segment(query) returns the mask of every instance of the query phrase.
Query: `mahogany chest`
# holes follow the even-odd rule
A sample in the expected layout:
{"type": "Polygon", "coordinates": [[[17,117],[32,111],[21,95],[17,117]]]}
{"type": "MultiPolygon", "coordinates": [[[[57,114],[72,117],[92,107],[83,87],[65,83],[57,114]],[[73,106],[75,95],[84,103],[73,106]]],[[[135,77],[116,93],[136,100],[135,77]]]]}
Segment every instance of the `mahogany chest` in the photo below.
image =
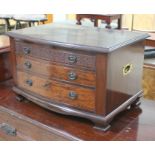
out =
{"type": "Polygon", "coordinates": [[[95,128],[103,130],[108,130],[110,122],[117,114],[131,105],[137,104],[142,94],[141,85],[143,62],[143,53],[144,49],[143,44],[143,40],[149,36],[143,33],[120,30],[114,30],[95,28],[90,28],[82,26],[70,25],[48,24],[50,25],[45,25],[7,32],[10,37],[13,72],[15,85],[13,89],[18,95],[18,99],[23,99],[23,97],[43,107],[55,112],[67,115],[71,115],[89,119],[95,124],[95,128]]]}

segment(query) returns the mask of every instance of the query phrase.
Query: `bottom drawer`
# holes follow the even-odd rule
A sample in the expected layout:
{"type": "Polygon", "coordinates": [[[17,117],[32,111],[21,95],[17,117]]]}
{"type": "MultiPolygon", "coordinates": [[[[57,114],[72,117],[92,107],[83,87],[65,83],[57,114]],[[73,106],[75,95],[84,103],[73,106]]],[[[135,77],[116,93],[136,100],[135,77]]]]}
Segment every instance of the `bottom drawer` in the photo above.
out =
{"type": "Polygon", "coordinates": [[[95,109],[95,90],[72,85],[54,81],[52,80],[47,79],[31,74],[20,71],[18,71],[17,74],[18,86],[32,92],[33,93],[38,94],[57,103],[65,104],[66,105],[71,106],[84,110],[94,111],[95,109]]]}
{"type": "Polygon", "coordinates": [[[66,135],[69,133],[63,135],[62,132],[53,128],[45,125],[34,120],[30,118],[3,107],[1,105],[0,108],[0,140],[2,141],[7,140],[11,141],[28,140],[55,140],[75,140],[72,138],[67,138],[70,136],[66,135]]]}

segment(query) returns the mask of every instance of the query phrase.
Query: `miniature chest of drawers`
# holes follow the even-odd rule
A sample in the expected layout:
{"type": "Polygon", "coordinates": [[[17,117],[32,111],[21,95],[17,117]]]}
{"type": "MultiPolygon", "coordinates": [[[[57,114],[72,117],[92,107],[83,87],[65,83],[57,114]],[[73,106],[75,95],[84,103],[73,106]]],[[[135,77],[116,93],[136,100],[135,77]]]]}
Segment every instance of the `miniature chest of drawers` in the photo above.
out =
{"type": "Polygon", "coordinates": [[[49,24],[51,25],[46,25],[8,32],[11,42],[12,63],[14,75],[15,86],[13,89],[17,94],[43,107],[56,112],[67,115],[71,115],[90,119],[95,125],[95,127],[104,131],[108,129],[110,121],[120,112],[132,104],[136,104],[139,100],[142,94],[141,88],[141,84],[143,61],[143,40],[148,36],[147,34],[125,31],[101,29],[97,28],[91,28],[74,25],[69,25],[49,24]]]}

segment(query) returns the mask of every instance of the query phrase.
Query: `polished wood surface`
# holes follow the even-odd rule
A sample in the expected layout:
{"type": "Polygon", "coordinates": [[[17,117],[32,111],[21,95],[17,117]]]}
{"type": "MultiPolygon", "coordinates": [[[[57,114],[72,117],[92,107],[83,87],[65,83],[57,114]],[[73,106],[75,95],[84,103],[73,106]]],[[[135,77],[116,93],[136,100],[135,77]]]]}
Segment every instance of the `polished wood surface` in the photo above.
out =
{"type": "Polygon", "coordinates": [[[97,67],[96,75],[97,79],[96,80],[96,112],[97,114],[106,115],[107,97],[107,91],[106,93],[107,87],[107,74],[104,73],[107,73],[107,59],[108,55],[106,54],[100,55],[102,54],[98,54],[96,58],[96,69],[97,67]]]}
{"type": "MultiPolygon", "coordinates": [[[[17,84],[17,79],[16,66],[17,65],[16,62],[16,55],[12,52],[11,52],[10,56],[10,60],[12,65],[11,64],[11,68],[13,79],[15,84],[17,84]]],[[[14,39],[10,37],[10,47],[11,51],[16,51],[15,50],[16,48],[15,45],[15,40],[14,39]]]]}
{"type": "Polygon", "coordinates": [[[155,33],[147,33],[151,36],[149,37],[145,40],[145,46],[150,46],[155,47],[155,33]]]}
{"type": "Polygon", "coordinates": [[[63,104],[71,106],[76,107],[82,110],[82,109],[87,110],[94,111],[95,105],[95,90],[93,89],[82,88],[82,87],[71,85],[50,80],[46,78],[42,78],[33,74],[25,73],[26,72],[17,71],[18,85],[21,88],[25,89],[29,91],[33,94],[34,93],[42,96],[45,97],[51,101],[55,102],[58,104],[63,104]],[[68,95],[72,92],[76,93],[76,98],[72,98],[68,95]],[[32,84],[26,82],[29,81],[27,80],[32,81],[32,84]]]}
{"type": "Polygon", "coordinates": [[[52,45],[54,47],[58,47],[74,49],[85,51],[92,53],[100,52],[101,53],[108,53],[112,52],[117,49],[125,46],[134,42],[141,40],[143,40],[148,37],[148,34],[139,32],[134,32],[123,30],[111,30],[100,28],[92,28],[83,26],[64,24],[46,24],[48,25],[44,25],[13,31],[7,33],[9,36],[14,37],[18,40],[20,39],[23,40],[28,40],[29,42],[40,43],[48,45],[52,45]]]}
{"type": "Polygon", "coordinates": [[[20,100],[24,97],[37,104],[52,111],[58,112],[58,113],[86,118],[90,120],[95,124],[95,128],[105,131],[109,129],[110,125],[109,124],[116,115],[127,108],[131,105],[138,104],[142,93],[140,82],[142,76],[143,54],[144,48],[142,42],[148,35],[146,34],[126,31],[110,30],[84,27],[80,26],[68,25],[53,24],[51,25],[46,25],[8,32],[9,36],[14,37],[11,39],[12,49],[12,57],[14,68],[14,72],[15,86],[12,88],[20,100]],[[44,68],[46,67],[45,59],[49,65],[52,64],[56,65],[56,69],[49,68],[47,72],[44,68]],[[70,67],[69,70],[75,70],[69,76],[70,80],[66,81],[68,77],[65,67],[70,67]],[[58,69],[59,65],[64,67],[62,72],[65,80],[59,80],[62,78],[59,69],[58,69]],[[91,77],[86,73],[92,73],[94,77],[91,81],[95,80],[93,84],[89,84],[91,77]],[[23,63],[30,71],[21,68],[22,64],[23,63]],[[74,80],[75,82],[77,77],[82,78],[76,83],[71,81],[74,80]],[[51,76],[56,79],[50,79],[47,75],[53,75],[51,76]],[[57,76],[52,72],[57,72],[58,70],[57,76]],[[23,62],[26,58],[27,62],[23,62]],[[35,61],[28,62],[33,59],[35,61]],[[37,66],[36,62],[40,64],[37,66]],[[32,69],[34,65],[36,68],[32,69]]]}
{"type": "Polygon", "coordinates": [[[70,82],[76,84],[84,85],[85,86],[94,88],[96,84],[96,76],[95,72],[88,71],[65,66],[55,63],[49,62],[51,61],[42,60],[35,58],[30,57],[28,58],[23,57],[23,56],[18,55],[16,56],[17,62],[17,68],[20,70],[33,73],[42,75],[49,79],[57,80],[65,82],[70,82]],[[70,79],[70,76],[73,75],[74,77],[70,79]],[[45,65],[42,65],[43,64],[45,65]]]}
{"type": "Polygon", "coordinates": [[[93,128],[93,124],[89,121],[84,119],[67,116],[65,116],[51,112],[40,107],[30,102],[19,102],[15,99],[16,97],[12,90],[12,82],[8,81],[0,84],[0,123],[7,123],[13,127],[17,128],[17,136],[11,136],[6,134],[0,130],[0,140],[96,140],[100,141],[118,140],[123,141],[130,140],[134,141],[135,140],[155,140],[155,112],[154,114],[155,108],[155,102],[150,100],[142,99],[142,103],[140,107],[134,108],[129,109],[131,110],[126,110],[118,115],[112,122],[112,126],[109,131],[105,132],[97,130],[93,128]]]}
{"type": "Polygon", "coordinates": [[[7,133],[3,128],[0,128],[0,140],[18,141],[29,140],[27,141],[38,140],[44,141],[51,140],[68,140],[60,134],[61,135],[56,135],[60,132],[55,132],[55,130],[48,129],[38,122],[27,117],[23,115],[21,115],[15,112],[1,106],[0,107],[0,125],[5,127],[9,125],[10,129],[14,129],[14,135],[11,135],[11,133],[7,133]]]}
{"type": "Polygon", "coordinates": [[[83,51],[75,50],[70,49],[70,50],[62,48],[50,46],[43,44],[37,44],[29,42],[20,41],[16,41],[15,45],[16,50],[15,51],[17,55],[23,56],[27,58],[32,57],[50,61],[50,62],[54,62],[59,63],[63,65],[69,65],[72,67],[81,68],[91,70],[95,70],[95,57],[93,54],[89,54],[83,53],[81,52],[83,51]],[[69,61],[69,57],[71,56],[73,56],[77,59],[73,63],[69,61]],[[25,54],[25,49],[30,51],[29,52],[25,54]]]}
{"type": "Polygon", "coordinates": [[[109,28],[110,30],[111,26],[112,25],[110,25],[113,20],[117,20],[118,22],[118,29],[121,29],[122,21],[122,15],[120,14],[77,14],[76,17],[78,26],[79,25],[83,24],[81,22],[81,20],[85,18],[89,18],[90,20],[94,22],[94,26],[97,27],[98,27],[98,20],[101,19],[99,20],[103,20],[105,21],[107,25],[106,24],[106,28],[109,28]]]}
{"type": "Polygon", "coordinates": [[[117,52],[114,52],[109,55],[108,56],[108,61],[107,59],[108,64],[107,71],[107,87],[106,85],[107,91],[107,101],[108,103],[106,109],[107,107],[107,113],[111,112],[112,111],[117,107],[119,106],[133,95],[142,90],[142,85],[141,80],[142,82],[143,64],[143,60],[144,54],[143,56],[144,49],[143,42],[140,42],[133,45],[129,45],[120,49],[117,50],[117,52]],[[129,65],[130,67],[128,74],[124,74],[124,72],[123,68],[124,68],[129,65]]]}

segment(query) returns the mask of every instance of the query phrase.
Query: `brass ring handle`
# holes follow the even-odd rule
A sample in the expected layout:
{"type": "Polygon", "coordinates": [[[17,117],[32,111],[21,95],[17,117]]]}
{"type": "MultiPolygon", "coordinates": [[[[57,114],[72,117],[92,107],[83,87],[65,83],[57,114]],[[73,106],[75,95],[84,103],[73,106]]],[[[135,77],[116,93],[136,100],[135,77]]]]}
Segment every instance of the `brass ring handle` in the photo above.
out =
{"type": "Polygon", "coordinates": [[[26,84],[30,86],[34,85],[33,84],[33,81],[31,80],[26,80],[26,84]]]}
{"type": "Polygon", "coordinates": [[[68,95],[69,97],[69,98],[73,100],[77,99],[78,96],[76,92],[72,91],[71,92],[70,91],[68,95]]]}
{"type": "Polygon", "coordinates": [[[12,136],[16,136],[17,135],[17,131],[16,128],[15,128],[8,124],[4,123],[0,124],[0,129],[8,135],[12,136]]]}
{"type": "Polygon", "coordinates": [[[75,55],[72,55],[68,56],[68,59],[69,63],[73,64],[77,62],[77,57],[75,55]]]}
{"type": "Polygon", "coordinates": [[[25,55],[30,54],[31,50],[29,47],[23,47],[23,50],[24,54],[27,54],[25,55]]]}
{"type": "Polygon", "coordinates": [[[28,61],[24,63],[24,64],[27,69],[30,69],[32,66],[32,64],[28,61]]]}
{"type": "Polygon", "coordinates": [[[131,63],[127,64],[124,66],[123,67],[123,75],[125,76],[129,74],[130,74],[133,69],[133,64],[129,64],[131,63]]]}
{"type": "Polygon", "coordinates": [[[68,76],[69,80],[76,80],[77,78],[77,74],[76,73],[71,71],[71,72],[68,73],[68,76]]]}

